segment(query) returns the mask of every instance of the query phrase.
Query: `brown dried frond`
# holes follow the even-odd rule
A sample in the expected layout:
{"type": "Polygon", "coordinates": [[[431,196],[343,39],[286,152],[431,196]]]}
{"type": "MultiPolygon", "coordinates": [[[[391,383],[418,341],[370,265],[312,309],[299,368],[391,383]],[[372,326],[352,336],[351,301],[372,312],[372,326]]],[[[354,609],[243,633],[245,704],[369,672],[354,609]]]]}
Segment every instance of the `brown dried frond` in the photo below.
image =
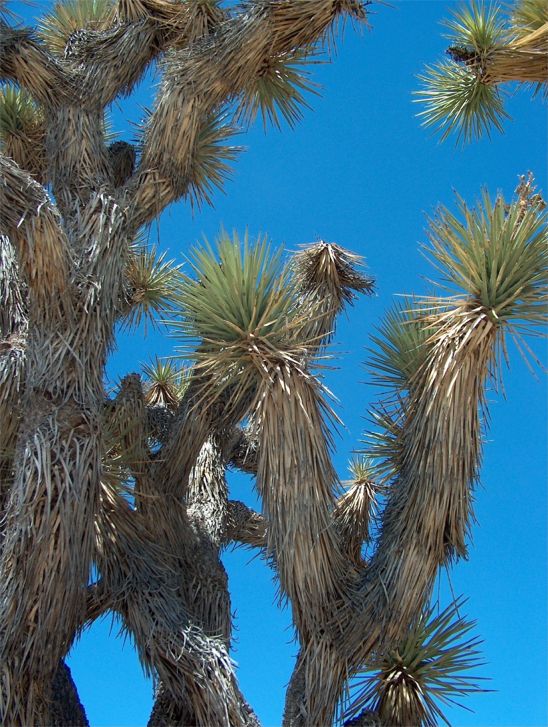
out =
{"type": "MultiPolygon", "coordinates": [[[[70,401],[57,405],[50,403],[45,411],[37,411],[35,420],[27,420],[19,439],[20,453],[6,513],[6,527],[0,563],[4,577],[0,583],[0,594],[4,605],[4,627],[0,635],[0,649],[3,655],[0,697],[2,713],[8,724],[26,724],[47,723],[48,697],[44,685],[50,682],[61,658],[65,655],[85,615],[86,597],[85,589],[94,552],[92,522],[96,511],[100,470],[99,423],[91,410],[83,410],[70,401]]],[[[41,395],[42,409],[47,398],[41,395]]]]}
{"type": "Polygon", "coordinates": [[[364,263],[362,257],[348,251],[336,244],[321,241],[304,247],[292,257],[291,266],[298,294],[307,310],[307,320],[301,333],[303,340],[311,341],[316,348],[323,344],[328,343],[333,332],[336,317],[346,304],[352,304],[359,293],[372,294],[374,287],[374,281],[360,270],[364,263]]]}
{"type": "Polygon", "coordinates": [[[28,91],[36,102],[48,108],[53,108],[61,103],[69,103],[78,97],[78,87],[73,77],[68,73],[59,60],[52,56],[36,36],[33,31],[26,28],[12,28],[0,23],[0,76],[6,80],[11,80],[28,91]]]}
{"type": "Polygon", "coordinates": [[[53,302],[55,310],[67,288],[69,259],[67,238],[61,226],[61,219],[58,211],[49,198],[44,188],[7,158],[0,154],[0,212],[13,244],[18,248],[21,275],[35,295],[40,296],[50,310],[53,302]]]}
{"type": "Polygon", "coordinates": [[[311,624],[322,620],[321,613],[344,589],[345,578],[352,576],[340,548],[338,536],[332,522],[336,477],[330,458],[331,433],[328,429],[329,408],[323,398],[320,385],[311,375],[289,362],[268,365],[265,360],[265,375],[257,396],[256,418],[259,441],[259,453],[256,482],[263,501],[263,512],[268,522],[267,547],[275,561],[282,591],[291,599],[294,622],[301,633],[310,633],[311,624]]]}
{"type": "Polygon", "coordinates": [[[466,555],[466,539],[472,516],[472,489],[477,477],[481,454],[482,432],[480,413],[484,403],[485,386],[491,372],[497,349],[497,327],[486,310],[464,301],[447,310],[440,303],[441,313],[432,315],[433,336],[426,360],[414,377],[409,396],[402,406],[402,420],[398,433],[398,467],[390,487],[377,549],[368,566],[366,589],[371,609],[364,609],[364,618],[372,618],[373,613],[384,613],[384,630],[369,633],[369,649],[381,635],[387,641],[401,637],[428,597],[439,566],[452,557],[466,555]],[[394,561],[396,551],[400,556],[394,561]]]}
{"type": "Polygon", "coordinates": [[[267,539],[267,523],[264,517],[260,514],[247,507],[243,502],[230,500],[228,503],[227,520],[227,524],[225,538],[225,545],[236,544],[241,544],[249,547],[262,549],[266,547],[267,539]]]}
{"type": "Polygon", "coordinates": [[[328,297],[340,307],[344,303],[351,303],[355,300],[358,293],[372,293],[374,288],[374,282],[372,278],[363,274],[360,269],[364,264],[364,259],[360,256],[349,251],[336,244],[322,240],[311,245],[302,246],[302,250],[294,255],[292,262],[292,267],[298,288],[304,294],[315,294],[318,298],[328,297]]]}
{"type": "Polygon", "coordinates": [[[363,460],[356,460],[349,465],[354,478],[345,483],[349,489],[337,500],[333,514],[333,518],[339,529],[345,550],[354,563],[359,566],[363,565],[361,550],[363,543],[370,539],[370,522],[376,511],[376,499],[379,488],[372,477],[373,471],[363,460]]]}
{"type": "Polygon", "coordinates": [[[494,48],[487,56],[485,63],[485,83],[498,83],[512,81],[531,83],[548,84],[548,20],[542,26],[515,40],[502,47],[494,48]]]}
{"type": "Polygon", "coordinates": [[[45,131],[45,125],[42,111],[33,101],[31,95],[24,90],[10,85],[5,85],[0,91],[0,147],[6,155],[12,158],[20,167],[34,176],[42,185],[46,180],[45,131]]]}

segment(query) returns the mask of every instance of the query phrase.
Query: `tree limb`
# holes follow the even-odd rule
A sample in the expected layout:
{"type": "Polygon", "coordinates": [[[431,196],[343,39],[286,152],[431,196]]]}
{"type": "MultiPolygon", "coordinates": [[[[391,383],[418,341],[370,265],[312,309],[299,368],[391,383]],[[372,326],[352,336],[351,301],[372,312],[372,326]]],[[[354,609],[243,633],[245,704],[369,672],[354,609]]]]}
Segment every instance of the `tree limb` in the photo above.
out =
{"type": "Polygon", "coordinates": [[[49,310],[58,310],[59,299],[66,296],[69,274],[69,244],[61,223],[59,212],[49,198],[44,188],[12,161],[0,153],[0,210],[6,230],[18,251],[20,272],[29,288],[30,296],[41,302],[41,308],[49,310]]]}
{"type": "Polygon", "coordinates": [[[172,46],[181,48],[189,45],[208,32],[224,19],[224,12],[213,4],[160,2],[156,0],[142,0],[138,3],[129,3],[124,0],[118,0],[113,15],[114,26],[102,31],[84,30],[71,45],[69,60],[73,67],[83,97],[91,98],[96,105],[102,108],[112,102],[120,93],[129,94],[152,60],[172,46]],[[119,63],[118,58],[123,58],[125,63],[119,63]]]}
{"type": "Polygon", "coordinates": [[[60,62],[55,59],[33,35],[32,31],[25,29],[13,29],[0,19],[0,78],[14,81],[29,91],[36,101],[50,108],[60,104],[69,102],[78,95],[70,75],[66,73],[60,62]]]}
{"type": "Polygon", "coordinates": [[[137,227],[148,222],[159,214],[166,205],[187,193],[192,181],[192,161],[200,130],[225,103],[252,87],[256,75],[263,72],[270,59],[299,48],[310,48],[324,38],[334,20],[345,13],[359,19],[366,19],[365,4],[357,0],[260,0],[250,5],[246,11],[228,19],[210,36],[186,50],[172,52],[166,60],[164,76],[155,107],[146,126],[141,164],[127,187],[134,223],[137,227]]]}
{"type": "Polygon", "coordinates": [[[256,434],[249,429],[238,428],[233,432],[228,445],[228,453],[227,458],[229,466],[234,467],[247,474],[256,475],[258,458],[258,440],[256,434]]]}
{"type": "Polygon", "coordinates": [[[125,506],[117,492],[104,489],[98,525],[99,539],[99,566],[106,586],[114,595],[114,607],[121,615],[126,629],[132,634],[142,663],[157,675],[165,691],[175,705],[187,704],[197,723],[221,727],[228,724],[238,727],[247,724],[247,713],[242,705],[227,647],[221,637],[208,635],[204,627],[192,619],[186,591],[196,564],[193,560],[196,553],[192,546],[195,537],[186,519],[183,507],[173,499],[162,497],[155,504],[153,530],[149,518],[125,506]]]}
{"type": "Polygon", "coordinates": [[[228,504],[227,521],[227,527],[224,541],[226,545],[233,543],[237,543],[251,547],[262,549],[266,548],[267,542],[267,523],[264,517],[250,508],[240,501],[229,500],[228,504]]]}
{"type": "Polygon", "coordinates": [[[135,497],[137,507],[144,507],[143,499],[151,496],[154,492],[150,480],[150,473],[151,453],[147,442],[146,413],[140,376],[136,374],[128,374],[121,380],[118,392],[114,400],[110,402],[107,411],[108,421],[107,425],[112,441],[106,443],[115,455],[119,452],[121,467],[129,470],[135,481],[135,497]]]}
{"type": "Polygon", "coordinates": [[[63,660],[59,665],[53,680],[51,701],[49,713],[49,718],[47,723],[49,727],[89,727],[89,723],[83,706],[80,701],[78,693],[69,668],[63,660]]]}

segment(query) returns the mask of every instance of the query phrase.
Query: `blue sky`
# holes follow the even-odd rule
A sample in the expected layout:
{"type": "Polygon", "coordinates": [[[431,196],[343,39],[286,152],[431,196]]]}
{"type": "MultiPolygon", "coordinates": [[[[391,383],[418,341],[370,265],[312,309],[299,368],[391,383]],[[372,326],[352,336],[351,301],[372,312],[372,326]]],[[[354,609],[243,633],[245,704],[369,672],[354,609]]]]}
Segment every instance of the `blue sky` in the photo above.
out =
{"type": "MultiPolygon", "coordinates": [[[[420,125],[412,98],[422,66],[440,57],[446,48],[439,23],[456,3],[413,1],[372,6],[371,29],[357,32],[348,24],[331,63],[312,66],[313,79],[322,85],[321,97],[310,97],[311,109],[295,129],[264,130],[259,122],[236,141],[246,147],[223,194],[215,195],[214,206],[194,213],[183,202],[171,208],[149,234],[178,261],[203,234],[211,240],[221,227],[267,233],[275,244],[294,250],[299,244],[320,238],[336,242],[366,257],[369,269],[378,282],[376,296],[359,301],[341,322],[333,349],[337,369],[326,374],[326,383],[339,399],[337,411],[345,425],[336,439],[335,467],[344,480],[347,461],[368,427],[367,410],[377,396],[363,364],[370,335],[396,294],[427,291],[434,272],[419,251],[419,244],[425,241],[425,221],[439,202],[452,207],[455,190],[472,203],[483,185],[510,195],[520,174],[532,170],[542,190],[547,191],[546,109],[539,97],[532,99],[527,90],[510,89],[507,107],[514,120],[505,123],[505,133],[458,149],[451,140],[443,144],[420,125]]],[[[469,598],[464,611],[478,622],[486,665],[477,673],[490,678],[490,693],[474,695],[465,702],[474,712],[455,709],[447,712],[453,725],[500,726],[547,725],[546,703],[546,559],[546,383],[540,368],[534,378],[511,343],[511,368],[504,371],[504,393],[489,392],[491,420],[488,430],[480,485],[476,491],[476,519],[469,559],[451,570],[452,590],[469,598]]],[[[223,556],[229,572],[236,629],[234,655],[244,693],[266,727],[280,724],[284,693],[296,651],[287,611],[277,609],[273,576],[261,559],[246,551],[233,551],[223,556]]],[[[92,726],[145,726],[151,706],[151,684],[144,679],[131,645],[117,638],[108,619],[90,629],[72,651],[69,662],[92,726]]],[[[146,338],[139,332],[121,337],[108,369],[112,382],[158,355],[173,353],[174,340],[150,330],[146,338]]],[[[141,119],[143,107],[151,105],[152,92],[150,75],[132,98],[113,109],[114,129],[129,141],[135,133],[129,122],[141,119]]],[[[231,475],[232,495],[258,507],[251,480],[231,475]]],[[[10,6],[27,18],[51,4],[37,1],[30,8],[16,2],[10,6]]],[[[438,587],[442,607],[452,598],[446,574],[438,587]]],[[[531,345],[546,367],[546,344],[536,339],[531,345]]]]}

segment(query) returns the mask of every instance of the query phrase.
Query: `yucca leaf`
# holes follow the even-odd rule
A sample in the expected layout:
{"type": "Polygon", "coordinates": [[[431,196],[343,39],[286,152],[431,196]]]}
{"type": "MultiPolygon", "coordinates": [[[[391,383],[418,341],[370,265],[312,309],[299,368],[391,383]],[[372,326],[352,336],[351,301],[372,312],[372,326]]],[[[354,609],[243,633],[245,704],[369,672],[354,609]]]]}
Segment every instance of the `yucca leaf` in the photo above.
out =
{"type": "Polygon", "coordinates": [[[370,710],[378,714],[382,722],[397,727],[436,727],[440,720],[449,725],[441,706],[459,703],[454,698],[478,691],[487,691],[479,686],[480,678],[469,676],[468,671],[481,665],[478,648],[481,642],[477,637],[469,636],[476,624],[458,615],[464,601],[460,599],[435,616],[433,608],[425,610],[408,631],[406,638],[396,646],[375,656],[362,680],[357,682],[357,692],[348,713],[354,716],[363,710],[370,710]]]}
{"type": "Polygon", "coordinates": [[[485,54],[498,46],[508,42],[509,36],[501,12],[500,4],[493,2],[474,1],[467,5],[463,4],[453,12],[450,18],[442,23],[449,31],[446,36],[453,46],[474,52],[479,55],[485,54]]]}
{"type": "Polygon", "coordinates": [[[432,126],[442,133],[442,141],[452,132],[456,133],[458,141],[465,142],[489,133],[493,127],[502,132],[502,121],[509,116],[504,109],[501,84],[510,81],[532,83],[536,90],[547,87],[547,33],[540,30],[546,26],[546,3],[532,2],[516,6],[516,14],[509,18],[503,18],[499,4],[473,3],[457,10],[445,24],[450,45],[447,52],[451,59],[426,67],[426,72],[418,77],[425,87],[416,93],[417,101],[424,105],[424,110],[419,114],[425,126],[432,126]]]}
{"type": "Polygon", "coordinates": [[[181,327],[186,334],[205,344],[205,348],[214,351],[255,338],[265,342],[274,350],[285,343],[289,329],[288,324],[293,314],[294,300],[288,289],[287,274],[281,265],[281,251],[273,253],[266,238],[261,236],[253,245],[246,232],[242,243],[235,232],[232,239],[223,231],[214,248],[207,241],[193,252],[191,263],[197,279],[185,276],[178,299],[182,306],[185,321],[181,327]]]}
{"type": "Polygon", "coordinates": [[[369,457],[361,456],[357,456],[350,460],[348,467],[351,477],[350,483],[357,484],[374,480],[375,467],[373,462],[369,457]]]}
{"type": "Polygon", "coordinates": [[[226,116],[222,114],[214,114],[203,125],[198,134],[191,162],[190,181],[188,193],[191,204],[199,206],[204,202],[212,205],[212,195],[215,189],[222,189],[225,181],[231,174],[229,163],[233,161],[243,147],[228,145],[223,143],[237,133],[236,129],[226,122],[226,116]]]}
{"type": "Polygon", "coordinates": [[[548,22],[548,3],[544,0],[517,0],[513,5],[511,13],[511,28],[513,33],[519,38],[527,35],[531,32],[538,29],[548,22]]]}
{"type": "Polygon", "coordinates": [[[428,351],[428,340],[433,331],[418,303],[412,299],[407,298],[393,307],[386,315],[379,328],[379,335],[371,337],[375,347],[371,351],[368,363],[372,369],[374,381],[381,386],[386,386],[401,390],[408,388],[413,377],[424,361],[428,351]]]}
{"type": "Polygon", "coordinates": [[[417,102],[424,104],[425,109],[418,114],[424,126],[433,127],[441,133],[441,139],[445,140],[452,132],[456,133],[457,142],[468,142],[485,134],[489,136],[492,127],[502,132],[504,119],[510,118],[503,105],[503,93],[497,85],[485,83],[480,75],[473,70],[452,60],[448,60],[426,67],[425,73],[417,76],[425,87],[415,93],[417,102]]]}
{"type": "Polygon", "coordinates": [[[9,84],[0,87],[0,138],[4,138],[7,135],[26,135],[37,128],[41,128],[43,124],[43,113],[33,100],[29,93],[25,90],[9,84]]]}
{"type": "Polygon", "coordinates": [[[39,32],[50,51],[60,56],[64,55],[66,46],[72,34],[82,29],[101,30],[109,26],[112,16],[113,0],[63,0],[55,3],[51,12],[44,16],[39,22],[39,32]]]}
{"type": "Polygon", "coordinates": [[[375,481],[376,472],[374,463],[369,457],[357,456],[349,462],[350,479],[343,483],[347,489],[337,501],[333,515],[344,543],[344,548],[349,557],[357,564],[362,565],[362,545],[370,539],[371,522],[377,515],[377,495],[381,489],[375,481]]]}
{"type": "Polygon", "coordinates": [[[174,410],[181,400],[188,386],[189,380],[188,370],[178,365],[175,361],[168,359],[163,360],[156,358],[154,362],[143,366],[143,371],[146,381],[144,399],[146,404],[150,406],[164,406],[174,410]]]}
{"type": "Polygon", "coordinates": [[[182,279],[181,266],[176,264],[171,260],[166,260],[166,253],[159,254],[155,247],[148,249],[141,247],[133,250],[130,256],[126,271],[128,285],[127,298],[129,309],[124,321],[127,326],[138,326],[143,320],[150,321],[153,325],[157,323],[159,316],[165,315],[173,310],[182,279]]]}
{"type": "Polygon", "coordinates": [[[364,260],[361,256],[356,255],[336,244],[321,240],[315,243],[302,246],[293,256],[290,263],[294,285],[301,304],[309,310],[301,336],[311,341],[311,353],[317,352],[330,341],[335,329],[336,316],[344,309],[345,305],[353,303],[359,293],[372,294],[374,287],[374,280],[363,273],[364,260]]]}
{"type": "Polygon", "coordinates": [[[307,73],[301,69],[305,63],[319,62],[312,60],[310,52],[294,51],[290,53],[270,58],[264,64],[254,78],[252,83],[246,90],[238,107],[237,116],[246,124],[254,121],[258,113],[261,113],[265,129],[268,121],[279,129],[282,117],[290,126],[294,126],[302,117],[302,108],[309,108],[303,93],[318,94],[318,87],[309,78],[307,73]]]}
{"type": "Polygon", "coordinates": [[[195,272],[195,279],[185,276],[178,298],[183,319],[173,325],[175,333],[183,336],[187,344],[185,348],[186,355],[196,360],[198,369],[207,374],[217,384],[219,392],[231,390],[229,398],[234,401],[243,401],[255,388],[261,376],[266,375],[266,363],[302,355],[305,349],[300,341],[295,340],[296,334],[303,325],[287,269],[281,265],[281,251],[273,252],[266,238],[261,236],[253,243],[246,234],[241,242],[235,232],[232,238],[223,231],[213,247],[207,241],[193,252],[191,264],[195,272]],[[195,352],[189,352],[188,345],[197,345],[195,352]]]}
{"type": "Polygon", "coordinates": [[[44,183],[46,172],[45,135],[45,127],[43,111],[34,101],[28,92],[16,86],[7,84],[0,87],[0,148],[4,153],[12,158],[24,169],[29,172],[40,182],[44,183]]]}
{"type": "Polygon", "coordinates": [[[429,232],[430,246],[427,250],[444,275],[445,280],[467,294],[474,301],[489,311],[495,321],[531,328],[546,321],[548,292],[548,234],[546,226],[546,213],[535,195],[529,200],[519,197],[507,205],[499,194],[493,202],[485,190],[480,202],[471,210],[461,198],[457,199],[459,217],[444,208],[440,209],[436,218],[431,220],[429,232]]]}

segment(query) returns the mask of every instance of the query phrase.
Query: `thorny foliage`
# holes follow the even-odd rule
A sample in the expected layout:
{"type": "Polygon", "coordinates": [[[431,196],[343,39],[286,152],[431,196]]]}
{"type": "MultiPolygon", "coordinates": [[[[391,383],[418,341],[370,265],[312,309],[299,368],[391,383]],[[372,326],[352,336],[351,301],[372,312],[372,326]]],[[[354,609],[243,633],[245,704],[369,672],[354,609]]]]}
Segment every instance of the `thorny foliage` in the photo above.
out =
{"type": "MultiPolygon", "coordinates": [[[[191,275],[143,245],[139,230],[179,198],[199,206],[222,184],[237,149],[229,144],[234,119],[296,122],[311,85],[306,67],[332,38],[338,20],[366,21],[368,3],[357,0],[256,0],[228,8],[215,0],[69,0],[56,6],[36,32],[14,26],[8,15],[0,15],[0,215],[0,506],[2,510],[0,565],[0,714],[5,724],[45,724],[59,709],[50,705],[51,684],[74,688],[60,664],[81,628],[108,610],[118,614],[147,671],[159,681],[151,724],[257,725],[257,719],[239,689],[229,654],[232,628],[230,598],[219,549],[233,543],[260,549],[277,573],[281,597],[290,602],[300,652],[287,694],[284,724],[299,727],[332,723],[354,674],[369,674],[347,708],[355,723],[431,725],[450,694],[476,689],[474,680],[454,670],[470,667],[468,625],[449,611],[436,618],[425,609],[438,568],[464,552],[471,519],[471,495],[481,457],[481,412],[488,380],[495,374],[506,331],[521,337],[545,321],[547,284],[545,211],[531,179],[522,179],[515,201],[484,196],[474,209],[460,201],[456,216],[443,209],[430,224],[431,256],[457,295],[405,301],[382,324],[371,363],[387,394],[374,414],[378,425],[365,457],[355,460],[343,495],[331,461],[333,412],[316,372],[343,308],[374,287],[358,256],[323,240],[304,247],[287,262],[263,240],[227,236],[194,251],[191,275]],[[170,314],[191,366],[159,361],[123,378],[113,397],[104,392],[104,368],[117,325],[132,326],[170,314]],[[155,60],[163,78],[136,145],[110,139],[103,112],[110,102],[129,93],[155,60]],[[230,465],[254,474],[262,502],[261,515],[230,499],[224,473],[230,465]],[[99,577],[88,585],[92,565],[99,577]]],[[[478,117],[464,121],[463,135],[501,117],[497,100],[478,98],[509,78],[538,81],[546,35],[534,2],[520,2],[507,35],[494,13],[483,17],[477,8],[451,21],[453,59],[473,90],[478,117]]],[[[454,107],[453,79],[445,80],[451,103],[434,96],[429,113],[435,122],[454,107]]]]}

